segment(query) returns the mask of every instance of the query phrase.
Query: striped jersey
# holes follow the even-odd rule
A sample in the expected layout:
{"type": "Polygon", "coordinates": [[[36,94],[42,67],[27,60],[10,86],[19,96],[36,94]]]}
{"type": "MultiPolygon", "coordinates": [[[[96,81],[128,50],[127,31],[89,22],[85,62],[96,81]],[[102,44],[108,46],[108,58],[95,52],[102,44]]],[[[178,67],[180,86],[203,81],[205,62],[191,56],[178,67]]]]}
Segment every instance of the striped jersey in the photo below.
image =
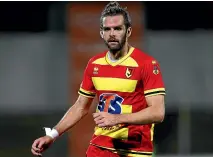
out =
{"type": "MultiPolygon", "coordinates": [[[[159,64],[154,58],[136,48],[131,47],[127,55],[115,62],[112,62],[109,58],[108,51],[97,55],[90,59],[85,70],[82,83],[78,93],[83,96],[92,98],[96,96],[99,100],[96,111],[99,112],[107,112],[113,114],[124,114],[137,112],[147,107],[146,97],[161,94],[165,95],[165,90],[160,69],[159,64]]],[[[103,148],[114,150],[125,151],[132,153],[145,154],[150,155],[153,150],[153,134],[154,124],[140,125],[124,124],[120,124],[115,126],[102,128],[96,126],[93,136],[89,143],[103,148]]]]}

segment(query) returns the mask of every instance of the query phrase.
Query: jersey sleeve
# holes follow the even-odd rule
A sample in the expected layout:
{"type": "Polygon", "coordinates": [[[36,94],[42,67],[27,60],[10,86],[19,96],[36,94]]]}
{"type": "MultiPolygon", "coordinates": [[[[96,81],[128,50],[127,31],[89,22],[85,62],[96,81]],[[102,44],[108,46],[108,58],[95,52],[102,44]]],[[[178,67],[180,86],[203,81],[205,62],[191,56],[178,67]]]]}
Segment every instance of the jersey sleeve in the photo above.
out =
{"type": "Polygon", "coordinates": [[[92,72],[91,68],[91,64],[89,61],[84,71],[83,79],[79,90],[78,93],[83,96],[91,98],[94,98],[96,94],[96,91],[93,84],[91,77],[91,72],[92,72]]]}
{"type": "Polygon", "coordinates": [[[150,96],[157,95],[162,94],[160,95],[165,95],[165,89],[163,80],[162,75],[159,64],[156,60],[148,60],[150,61],[146,61],[144,66],[142,70],[142,77],[144,89],[144,93],[145,97],[150,96]]]}

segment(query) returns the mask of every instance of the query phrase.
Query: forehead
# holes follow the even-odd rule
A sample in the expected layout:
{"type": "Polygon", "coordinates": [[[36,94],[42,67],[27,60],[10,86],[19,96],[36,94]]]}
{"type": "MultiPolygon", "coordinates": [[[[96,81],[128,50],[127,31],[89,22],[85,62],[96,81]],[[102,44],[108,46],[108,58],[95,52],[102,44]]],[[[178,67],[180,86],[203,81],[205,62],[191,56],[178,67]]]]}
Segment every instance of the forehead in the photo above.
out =
{"type": "Polygon", "coordinates": [[[106,27],[113,27],[121,25],[125,24],[124,23],[124,19],[122,15],[116,15],[114,16],[107,16],[103,18],[103,26],[106,27]]]}

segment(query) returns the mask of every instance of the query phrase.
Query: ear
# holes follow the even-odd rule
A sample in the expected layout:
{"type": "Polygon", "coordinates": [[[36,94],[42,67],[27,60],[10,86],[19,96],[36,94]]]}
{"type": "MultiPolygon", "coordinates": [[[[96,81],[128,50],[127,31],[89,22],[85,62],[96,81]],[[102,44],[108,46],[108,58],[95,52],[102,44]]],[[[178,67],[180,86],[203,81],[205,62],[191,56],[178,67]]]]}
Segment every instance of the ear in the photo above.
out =
{"type": "Polygon", "coordinates": [[[103,37],[103,32],[104,31],[100,30],[100,35],[102,39],[103,37]]]}
{"type": "Polygon", "coordinates": [[[132,28],[130,26],[127,30],[127,37],[130,37],[132,32],[132,28]]]}

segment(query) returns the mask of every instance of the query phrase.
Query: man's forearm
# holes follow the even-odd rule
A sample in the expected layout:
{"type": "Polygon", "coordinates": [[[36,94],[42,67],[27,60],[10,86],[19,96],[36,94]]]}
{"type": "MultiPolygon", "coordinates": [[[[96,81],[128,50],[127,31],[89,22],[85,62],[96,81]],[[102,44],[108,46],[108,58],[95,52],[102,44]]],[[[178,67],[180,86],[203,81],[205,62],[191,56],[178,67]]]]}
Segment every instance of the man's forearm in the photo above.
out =
{"type": "Polygon", "coordinates": [[[88,110],[83,108],[78,107],[78,105],[76,104],[71,107],[60,121],[54,128],[58,131],[59,135],[63,134],[65,132],[71,128],[80,120],[88,113],[88,110]]]}
{"type": "Polygon", "coordinates": [[[161,122],[163,121],[165,112],[164,109],[161,109],[152,107],[148,107],[138,112],[129,114],[123,114],[117,115],[116,120],[117,118],[117,123],[120,124],[126,123],[131,124],[148,124],[161,122]]]}

